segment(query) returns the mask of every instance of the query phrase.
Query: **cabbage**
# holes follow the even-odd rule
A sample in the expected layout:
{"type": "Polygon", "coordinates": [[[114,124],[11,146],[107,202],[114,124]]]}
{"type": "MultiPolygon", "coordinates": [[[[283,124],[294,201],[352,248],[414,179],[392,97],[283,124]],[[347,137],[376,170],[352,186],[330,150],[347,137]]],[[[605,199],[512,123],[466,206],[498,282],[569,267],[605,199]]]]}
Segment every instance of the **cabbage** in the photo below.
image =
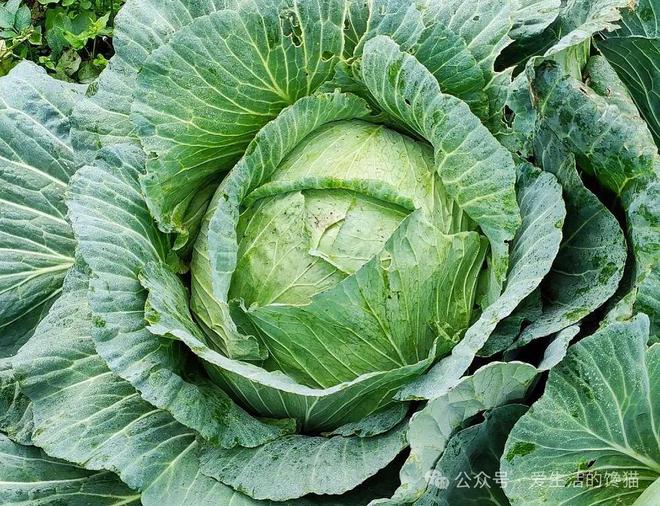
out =
{"type": "Polygon", "coordinates": [[[2,504],[409,504],[652,504],[660,469],[658,302],[659,283],[657,104],[651,57],[658,48],[655,12],[646,0],[635,10],[625,1],[499,0],[495,1],[311,0],[128,0],[117,17],[111,65],[89,87],[57,81],[34,64],[23,62],[0,80],[0,500],[2,504]]]}

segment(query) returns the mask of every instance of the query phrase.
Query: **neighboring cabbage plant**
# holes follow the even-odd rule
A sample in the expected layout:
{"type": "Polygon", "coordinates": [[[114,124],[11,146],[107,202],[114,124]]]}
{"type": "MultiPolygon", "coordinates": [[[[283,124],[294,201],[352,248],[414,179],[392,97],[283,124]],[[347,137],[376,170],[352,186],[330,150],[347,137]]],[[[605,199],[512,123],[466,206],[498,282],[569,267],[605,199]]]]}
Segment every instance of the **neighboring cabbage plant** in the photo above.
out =
{"type": "Polygon", "coordinates": [[[97,81],[85,87],[55,80],[33,64],[21,63],[0,84],[0,504],[291,505],[442,504],[654,504],[660,473],[659,216],[656,86],[643,75],[632,75],[622,51],[634,51],[642,69],[657,77],[657,8],[645,0],[634,11],[628,1],[495,0],[243,0],[128,0],[116,18],[113,60],[97,81]]]}

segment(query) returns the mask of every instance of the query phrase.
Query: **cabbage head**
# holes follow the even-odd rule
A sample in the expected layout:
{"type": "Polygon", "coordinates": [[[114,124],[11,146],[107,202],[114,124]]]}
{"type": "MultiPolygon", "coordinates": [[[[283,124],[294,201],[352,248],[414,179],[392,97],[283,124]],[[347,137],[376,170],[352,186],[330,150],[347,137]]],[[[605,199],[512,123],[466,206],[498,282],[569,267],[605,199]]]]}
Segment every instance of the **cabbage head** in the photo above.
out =
{"type": "Polygon", "coordinates": [[[660,50],[654,1],[464,0],[127,0],[117,17],[113,40],[116,52],[107,69],[89,86],[58,81],[34,64],[22,62],[0,81],[0,504],[288,505],[651,504],[660,492],[660,400],[660,239],[657,65],[660,50]]]}

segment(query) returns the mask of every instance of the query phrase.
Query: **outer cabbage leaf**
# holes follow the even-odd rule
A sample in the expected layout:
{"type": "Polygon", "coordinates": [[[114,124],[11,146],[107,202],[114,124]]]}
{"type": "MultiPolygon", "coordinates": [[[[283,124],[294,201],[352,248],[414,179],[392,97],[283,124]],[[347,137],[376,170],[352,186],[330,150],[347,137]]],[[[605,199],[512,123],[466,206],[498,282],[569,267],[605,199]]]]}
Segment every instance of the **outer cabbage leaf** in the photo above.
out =
{"type": "Polygon", "coordinates": [[[641,314],[629,321],[610,324],[570,348],[565,360],[550,372],[544,395],[515,426],[508,440],[502,459],[502,470],[508,474],[509,482],[505,490],[513,504],[539,504],[563,502],[577,505],[613,501],[630,505],[660,474],[660,425],[660,410],[656,393],[660,387],[660,345],[646,346],[649,335],[648,318],[641,314]],[[635,473],[636,480],[628,481],[628,473],[635,473]],[[540,481],[534,482],[534,476],[544,477],[540,481]],[[535,491],[534,495],[529,493],[531,486],[535,491]]]}
{"type": "MultiPolygon", "coordinates": [[[[660,230],[658,226],[658,216],[660,216],[660,201],[658,197],[660,190],[660,158],[657,154],[653,157],[651,173],[630,185],[622,194],[621,201],[627,217],[628,233],[635,257],[635,288],[627,297],[632,304],[627,314],[631,316],[634,308],[649,315],[651,322],[651,335],[657,334],[660,317],[660,301],[657,295],[660,291],[660,230]]],[[[638,118],[639,113],[626,87],[605,59],[599,56],[595,56],[590,59],[586,69],[589,87],[599,95],[614,103],[627,117],[633,117],[641,132],[640,137],[650,145],[650,138],[646,133],[646,128],[638,118]]],[[[647,126],[653,134],[653,122],[647,120],[647,126]]],[[[625,147],[630,140],[625,138],[621,140],[625,147]]],[[[641,113],[647,118],[643,107],[640,107],[641,113]]],[[[640,12],[645,8],[640,5],[640,12]]]]}
{"type": "MultiPolygon", "coordinates": [[[[99,149],[118,143],[139,143],[137,128],[130,120],[131,106],[135,95],[138,75],[149,55],[156,49],[167,42],[171,36],[197,18],[236,4],[233,0],[175,0],[164,3],[157,0],[129,0],[117,14],[113,31],[113,45],[115,53],[108,66],[88,89],[88,99],[77,104],[72,114],[72,143],[75,149],[74,157],[77,165],[93,162],[99,149]]],[[[202,213],[209,201],[211,188],[201,189],[191,201],[182,225],[192,235],[197,233],[202,213]]],[[[181,238],[175,249],[184,249],[181,254],[188,254],[189,247],[187,234],[181,238]]]]}
{"type": "Polygon", "coordinates": [[[486,116],[488,112],[487,99],[484,90],[486,80],[477,60],[470,50],[466,41],[440,21],[429,25],[421,35],[417,45],[410,51],[435,77],[443,93],[453,95],[463,100],[470,105],[472,111],[479,116],[486,116]]]}
{"type": "Polygon", "coordinates": [[[254,449],[240,448],[230,450],[210,449],[201,456],[201,468],[203,472],[257,499],[268,499],[278,501],[298,498],[308,494],[342,494],[354,488],[391,462],[407,445],[406,434],[407,426],[405,422],[391,431],[377,436],[366,438],[335,436],[327,438],[302,435],[287,436],[254,449]],[[345,471],[338,476],[337,469],[345,471]]]}
{"type": "Polygon", "coordinates": [[[32,409],[30,399],[25,396],[20,389],[9,359],[0,359],[0,431],[14,442],[25,445],[32,445],[33,422],[32,409]]]}
{"type": "Polygon", "coordinates": [[[343,48],[343,20],[344,6],[342,0],[299,2],[274,1],[242,2],[236,10],[224,10],[198,18],[178,32],[148,58],[138,78],[139,94],[133,104],[131,119],[137,126],[141,142],[149,156],[142,184],[148,203],[162,230],[186,234],[184,218],[195,195],[203,188],[214,182],[239,159],[256,133],[285,107],[313,91],[334,72],[334,65],[343,48]]]}
{"type": "Polygon", "coordinates": [[[524,299],[509,316],[500,321],[482,348],[478,351],[478,356],[489,357],[497,353],[507,350],[519,336],[520,332],[524,325],[537,320],[542,315],[542,309],[540,289],[537,289],[524,299]]]}
{"type": "Polygon", "coordinates": [[[23,344],[28,341],[39,322],[48,312],[52,304],[57,298],[61,292],[61,287],[56,289],[51,298],[42,304],[32,310],[19,319],[2,329],[0,344],[0,358],[10,358],[18,351],[23,344]]]}
{"type": "Polygon", "coordinates": [[[349,12],[357,17],[350,16],[352,29],[360,32],[359,40],[349,55],[353,57],[361,56],[365,42],[379,35],[387,35],[408,50],[416,44],[425,26],[422,10],[417,3],[404,0],[373,0],[364,3],[349,1],[349,12]]]}
{"type": "Polygon", "coordinates": [[[18,354],[13,363],[22,390],[32,401],[35,425],[34,442],[50,454],[93,470],[107,470],[115,472],[131,487],[142,492],[141,502],[146,505],[166,504],[189,501],[209,505],[234,501],[238,504],[250,504],[249,500],[225,486],[200,474],[197,435],[191,430],[177,423],[170,414],[144,401],[131,385],[114,374],[96,351],[91,334],[98,320],[92,316],[87,299],[89,278],[79,264],[67,277],[63,296],[56,302],[50,314],[42,321],[30,342],[18,354]]]}
{"type": "Polygon", "coordinates": [[[411,420],[408,436],[411,447],[411,454],[401,468],[400,476],[401,484],[391,499],[384,499],[375,503],[393,505],[413,503],[422,497],[429,486],[433,486],[429,481],[436,462],[443,453],[453,433],[458,430],[461,424],[482,411],[510,402],[522,399],[537,373],[533,365],[517,362],[508,363],[495,362],[482,367],[472,375],[464,377],[446,393],[430,401],[425,408],[416,413],[411,420]]]}
{"type": "Polygon", "coordinates": [[[549,61],[540,64],[536,69],[531,85],[539,102],[539,113],[543,121],[575,155],[581,168],[592,174],[607,188],[618,195],[632,181],[653,175],[657,161],[657,150],[646,126],[639,116],[630,115],[628,110],[623,110],[577,80],[565,74],[559,65],[549,61]],[[625,144],[626,150],[618,149],[625,144]]]}
{"type": "Polygon", "coordinates": [[[545,123],[575,156],[580,167],[594,175],[603,186],[620,195],[626,216],[630,239],[635,257],[636,307],[648,312],[654,330],[660,317],[660,305],[657,299],[658,288],[660,284],[660,245],[657,221],[658,213],[656,196],[658,192],[660,169],[660,157],[646,125],[637,114],[628,96],[621,91],[623,87],[610,69],[601,67],[594,77],[594,88],[590,88],[563,74],[556,65],[547,62],[536,69],[533,87],[543,106],[541,114],[545,123]],[[602,75],[609,75],[616,98],[610,102],[605,95],[607,87],[602,81],[602,75]],[[574,132],[568,137],[566,132],[574,132]]]}
{"type": "Polygon", "coordinates": [[[0,433],[0,500],[4,505],[35,504],[65,504],[73,506],[83,506],[91,503],[102,506],[121,505],[140,505],[140,495],[129,489],[112,473],[105,472],[95,473],[87,471],[67,462],[52,458],[37,448],[18,445],[0,433]]]}
{"type": "Polygon", "coordinates": [[[594,55],[589,60],[583,71],[583,79],[586,85],[593,91],[618,107],[621,112],[629,116],[636,117],[640,114],[628,90],[606,58],[601,55],[594,55]]]}
{"type": "Polygon", "coordinates": [[[660,479],[657,479],[637,498],[634,504],[636,506],[653,506],[653,504],[657,498],[660,491],[660,479]]]}
{"type": "Polygon", "coordinates": [[[521,64],[536,56],[555,59],[562,62],[566,69],[576,78],[580,78],[582,67],[586,64],[589,54],[590,40],[594,34],[607,30],[612,30],[617,27],[616,23],[621,17],[621,9],[630,7],[630,2],[626,0],[567,0],[561,2],[561,6],[555,20],[541,33],[511,45],[504,51],[498,63],[506,67],[521,64]]]}
{"type": "Polygon", "coordinates": [[[512,40],[509,35],[515,23],[524,22],[525,13],[518,10],[521,5],[511,0],[480,0],[472,2],[463,2],[459,0],[449,0],[441,2],[430,1],[421,3],[427,28],[418,41],[418,47],[411,51],[424,66],[436,77],[443,93],[451,94],[466,101],[474,112],[489,128],[496,130],[499,126],[504,103],[501,94],[505,96],[510,80],[510,72],[496,72],[494,68],[495,59],[512,40]]]}
{"type": "Polygon", "coordinates": [[[635,267],[635,287],[631,294],[634,298],[632,306],[628,314],[635,310],[644,311],[649,315],[651,326],[651,336],[658,336],[660,332],[660,299],[658,295],[660,291],[660,228],[657,223],[660,215],[660,183],[657,178],[650,178],[650,180],[630,188],[623,196],[624,205],[627,210],[628,228],[636,260],[635,267]]]}
{"type": "Polygon", "coordinates": [[[0,79],[0,350],[0,357],[12,355],[29,335],[32,329],[54,298],[59,295],[65,274],[73,262],[74,238],[66,218],[64,195],[69,179],[75,170],[71,145],[69,116],[74,105],[79,100],[83,87],[54,80],[45,74],[44,70],[31,63],[21,63],[9,75],[0,79]]]}
{"type": "Polygon", "coordinates": [[[585,187],[577,171],[573,155],[566,150],[552,132],[542,129],[537,135],[534,145],[536,158],[543,169],[555,175],[561,184],[567,209],[567,216],[562,230],[563,239],[551,270],[542,282],[543,306],[541,314],[524,329],[516,345],[521,346],[537,338],[551,334],[577,322],[594,311],[614,295],[624,272],[627,255],[625,237],[617,220],[604,204],[590,191],[585,187]]]}
{"type": "Polygon", "coordinates": [[[660,24],[660,10],[655,0],[639,0],[634,9],[623,10],[619,29],[612,32],[602,34],[603,40],[597,40],[597,46],[614,68],[620,78],[625,84],[654,137],[656,145],[660,146],[660,91],[657,85],[660,80],[660,24]]]}
{"type": "Polygon", "coordinates": [[[359,437],[371,437],[388,431],[396,426],[405,418],[409,411],[409,407],[408,403],[398,403],[388,408],[380,411],[372,415],[368,416],[357,422],[352,422],[339,427],[331,432],[321,434],[327,436],[340,435],[346,437],[355,435],[359,437]]]}
{"type": "Polygon", "coordinates": [[[518,0],[516,8],[513,14],[514,24],[509,36],[515,40],[521,40],[528,39],[539,34],[555,20],[561,11],[561,0],[518,0]]]}
{"type": "Polygon", "coordinates": [[[171,0],[167,2],[156,0],[128,0],[114,20],[113,43],[115,53],[108,66],[88,90],[89,99],[75,106],[72,118],[73,123],[72,142],[75,149],[75,159],[78,164],[93,162],[99,149],[116,143],[137,142],[137,133],[129,118],[139,72],[148,57],[154,50],[162,45],[175,33],[198,17],[220,10],[234,3],[223,0],[171,0]]]}

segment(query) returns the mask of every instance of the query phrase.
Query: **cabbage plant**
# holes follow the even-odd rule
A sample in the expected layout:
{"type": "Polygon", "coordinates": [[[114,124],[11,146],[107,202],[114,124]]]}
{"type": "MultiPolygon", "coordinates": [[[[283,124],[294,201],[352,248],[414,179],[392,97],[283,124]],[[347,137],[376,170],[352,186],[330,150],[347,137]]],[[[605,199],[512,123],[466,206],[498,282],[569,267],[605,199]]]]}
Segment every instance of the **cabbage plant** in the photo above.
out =
{"type": "Polygon", "coordinates": [[[0,498],[2,504],[330,504],[654,504],[660,476],[659,271],[657,107],[658,12],[653,1],[465,0],[128,0],[116,18],[113,59],[97,81],[85,86],[56,80],[31,63],[22,63],[0,81],[0,498]]]}

